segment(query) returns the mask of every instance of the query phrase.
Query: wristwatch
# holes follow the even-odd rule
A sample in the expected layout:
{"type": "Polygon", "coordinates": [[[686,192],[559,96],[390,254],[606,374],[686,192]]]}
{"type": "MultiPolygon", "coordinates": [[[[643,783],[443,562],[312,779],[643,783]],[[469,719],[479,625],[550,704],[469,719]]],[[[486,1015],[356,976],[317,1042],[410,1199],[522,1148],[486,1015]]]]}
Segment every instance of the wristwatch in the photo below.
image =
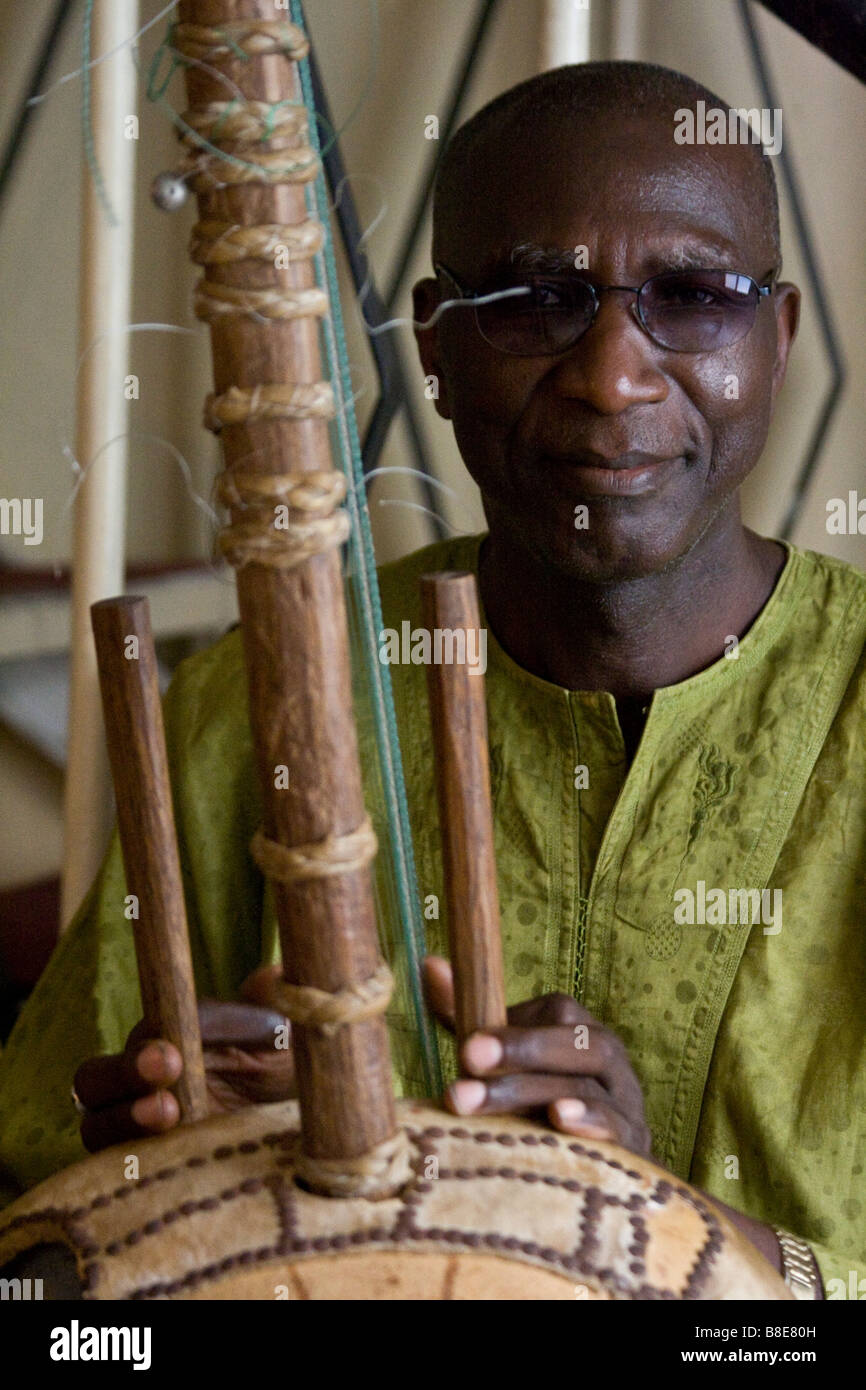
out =
{"type": "Polygon", "coordinates": [[[784,1280],[796,1299],[802,1301],[815,1301],[818,1285],[819,1274],[813,1251],[806,1242],[784,1231],[776,1229],[775,1233],[780,1247],[784,1280]]]}

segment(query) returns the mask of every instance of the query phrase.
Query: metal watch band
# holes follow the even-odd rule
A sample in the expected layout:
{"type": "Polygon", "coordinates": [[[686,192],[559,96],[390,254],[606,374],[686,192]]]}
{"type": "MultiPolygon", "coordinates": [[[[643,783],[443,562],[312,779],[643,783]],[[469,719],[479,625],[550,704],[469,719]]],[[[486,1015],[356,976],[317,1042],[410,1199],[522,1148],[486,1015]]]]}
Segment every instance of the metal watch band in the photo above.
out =
{"type": "Polygon", "coordinates": [[[776,1229],[776,1233],[780,1246],[782,1261],[782,1271],[785,1282],[798,1301],[814,1301],[817,1289],[818,1272],[813,1252],[806,1242],[784,1231],[776,1229]]]}

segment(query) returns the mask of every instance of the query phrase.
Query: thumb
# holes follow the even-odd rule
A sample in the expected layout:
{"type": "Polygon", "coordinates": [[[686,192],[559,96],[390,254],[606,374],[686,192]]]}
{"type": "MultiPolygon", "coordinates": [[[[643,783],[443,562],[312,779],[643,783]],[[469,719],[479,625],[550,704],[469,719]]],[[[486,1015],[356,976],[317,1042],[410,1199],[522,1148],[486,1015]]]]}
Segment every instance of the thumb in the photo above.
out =
{"type": "Polygon", "coordinates": [[[273,1008],[274,985],[282,976],[282,965],[280,963],[258,967],[241,984],[239,992],[240,998],[247,1002],[273,1008]]]}
{"type": "Polygon", "coordinates": [[[424,984],[428,1002],[435,1015],[447,1027],[453,1030],[455,1023],[455,1003],[452,966],[444,957],[429,956],[424,959],[423,966],[424,984]]]}

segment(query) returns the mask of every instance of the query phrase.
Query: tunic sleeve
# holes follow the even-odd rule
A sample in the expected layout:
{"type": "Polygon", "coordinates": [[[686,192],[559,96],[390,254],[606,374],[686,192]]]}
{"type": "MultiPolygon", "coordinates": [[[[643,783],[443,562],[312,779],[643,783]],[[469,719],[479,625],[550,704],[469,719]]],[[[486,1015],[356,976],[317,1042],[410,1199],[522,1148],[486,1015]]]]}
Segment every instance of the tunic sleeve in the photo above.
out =
{"type": "Polygon", "coordinates": [[[141,1014],[130,920],[124,916],[125,879],[116,831],[99,875],[25,1005],[0,1060],[0,1199],[5,1203],[59,1169],[85,1156],[79,1133],[79,1119],[71,1098],[72,1079],[81,1062],[91,1056],[121,1050],[126,1036],[141,1014]]]}
{"type": "MultiPolygon", "coordinates": [[[[120,1051],[142,1012],[121,850],[115,829],[99,874],[25,1005],[0,1058],[0,1205],[85,1155],[70,1090],[77,1067],[89,1057],[120,1051]]],[[[260,961],[262,881],[246,850],[258,816],[239,641],[236,631],[179,667],[164,701],[166,737],[194,968],[199,996],[232,998],[242,980],[260,961]]]]}
{"type": "Polygon", "coordinates": [[[815,1256],[824,1286],[824,1295],[827,1300],[866,1300],[866,1240],[857,1254],[843,1253],[813,1242],[809,1242],[815,1256]]]}

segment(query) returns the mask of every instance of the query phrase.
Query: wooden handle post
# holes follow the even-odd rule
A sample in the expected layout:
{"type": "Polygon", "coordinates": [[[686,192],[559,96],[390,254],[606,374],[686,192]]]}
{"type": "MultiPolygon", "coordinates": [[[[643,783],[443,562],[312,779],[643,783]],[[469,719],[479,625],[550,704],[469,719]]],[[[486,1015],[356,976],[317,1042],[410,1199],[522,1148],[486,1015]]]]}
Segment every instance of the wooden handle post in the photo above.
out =
{"type": "Polygon", "coordinates": [[[91,608],[107,743],[115,790],[118,825],[129,894],[135,896],[131,919],[145,1022],[151,1035],[172,1042],[182,1054],[184,1071],[174,1090],[184,1123],[202,1119],[209,1113],[194,981],[173,813],[155,655],[147,600],[142,597],[120,597],[97,602],[91,608]]]}
{"type": "Polygon", "coordinates": [[[472,574],[441,572],[421,577],[423,621],[431,639],[431,659],[427,672],[434,743],[451,957],[454,971],[457,1037],[460,1043],[475,1030],[504,1027],[507,1023],[489,772],[484,677],[478,661],[481,631],[475,580],[472,574]]]}
{"type": "MultiPolygon", "coordinates": [[[[278,118],[289,116],[301,96],[287,13],[268,0],[180,0],[173,44],[182,53],[190,120],[208,120],[211,180],[193,178],[203,239],[221,240],[219,249],[195,253],[204,270],[196,310],[211,323],[215,393],[222,413],[209,424],[219,430],[227,476],[241,491],[230,494],[232,531],[266,524],[271,542],[279,542],[274,503],[282,502],[278,484],[308,473],[333,474],[328,417],[308,401],[323,387],[319,319],[308,305],[317,288],[313,258],[322,231],[307,209],[306,180],[279,173],[307,157],[297,153],[307,136],[280,129],[278,118]],[[271,160],[278,172],[235,181],[237,161],[271,160]],[[260,313],[263,295],[299,301],[291,312],[260,313]],[[239,260],[221,254],[227,237],[254,237],[239,260]],[[253,133],[242,135],[239,112],[253,133]]],[[[257,860],[272,882],[286,985],[347,998],[366,987],[381,967],[370,865],[357,858],[330,875],[287,879],[272,846],[315,852],[317,846],[345,841],[365,824],[362,778],[352,707],[347,619],[339,550],[332,547],[283,568],[255,550],[234,559],[249,693],[251,727],[263,802],[263,833],[271,847],[271,866],[257,860]]],[[[306,1024],[296,1012],[293,1035],[304,1156],[318,1162],[317,1190],[329,1191],[324,1168],[333,1161],[357,1159],[392,1140],[396,1127],[387,1029],[383,1012],[346,1021],[335,1029],[306,1024]]]]}

